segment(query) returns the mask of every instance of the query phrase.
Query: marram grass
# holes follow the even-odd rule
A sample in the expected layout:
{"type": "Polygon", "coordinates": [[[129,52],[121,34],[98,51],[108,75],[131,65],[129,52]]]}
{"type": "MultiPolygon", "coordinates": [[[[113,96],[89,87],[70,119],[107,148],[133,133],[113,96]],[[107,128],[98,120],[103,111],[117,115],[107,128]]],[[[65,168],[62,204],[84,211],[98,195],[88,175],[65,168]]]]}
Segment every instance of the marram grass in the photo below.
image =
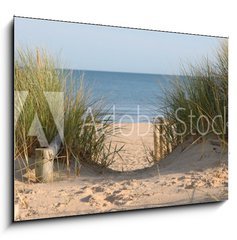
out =
{"type": "Polygon", "coordinates": [[[166,122],[164,126],[165,136],[167,144],[171,143],[174,147],[181,143],[186,139],[191,138],[189,137],[194,135],[195,139],[204,137],[213,134],[220,140],[221,144],[224,148],[228,146],[228,94],[228,44],[226,40],[220,43],[219,48],[215,54],[215,59],[211,61],[206,58],[199,64],[187,66],[182,72],[183,77],[174,80],[172,90],[166,89],[165,92],[165,97],[163,100],[163,115],[166,122]]]}
{"type": "Polygon", "coordinates": [[[115,157],[122,148],[112,144],[108,139],[114,132],[110,120],[102,121],[100,117],[106,114],[102,101],[92,100],[89,89],[83,86],[83,80],[78,79],[81,83],[79,89],[75,91],[74,81],[72,81],[70,74],[58,69],[55,60],[44,51],[37,50],[33,52],[29,50],[23,51],[18,49],[14,70],[14,91],[27,91],[28,94],[16,123],[14,131],[14,145],[15,159],[20,159],[24,164],[25,168],[29,167],[29,158],[34,157],[35,148],[40,147],[37,137],[29,136],[29,130],[36,113],[41,124],[49,144],[58,133],[54,120],[45,97],[44,92],[64,92],[64,106],[57,106],[63,108],[64,116],[64,137],[59,154],[62,159],[66,159],[68,168],[71,163],[85,162],[103,167],[107,167],[113,162],[115,157]],[[87,114],[88,108],[92,109],[93,118],[91,114],[87,114]]]}

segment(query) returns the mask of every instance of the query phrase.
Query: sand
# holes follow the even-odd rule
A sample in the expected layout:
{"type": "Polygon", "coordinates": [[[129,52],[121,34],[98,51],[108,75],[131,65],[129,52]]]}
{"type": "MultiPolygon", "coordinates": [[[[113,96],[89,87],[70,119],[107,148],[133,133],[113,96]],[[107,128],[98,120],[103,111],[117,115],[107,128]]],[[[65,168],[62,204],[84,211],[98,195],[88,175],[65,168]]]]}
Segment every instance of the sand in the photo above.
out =
{"type": "Polygon", "coordinates": [[[72,176],[68,177],[64,176],[61,181],[56,181],[52,183],[28,183],[15,179],[15,191],[16,195],[15,202],[17,210],[15,220],[26,220],[66,216],[89,214],[146,208],[169,206],[226,200],[228,197],[228,179],[227,152],[223,152],[217,142],[211,137],[203,141],[190,145],[190,142],[186,142],[178,147],[164,159],[157,164],[149,162],[144,147],[153,150],[153,128],[144,123],[138,123],[131,129],[131,124],[123,124],[123,130],[125,134],[131,132],[127,137],[122,133],[113,139],[120,144],[125,143],[124,151],[121,154],[123,159],[117,158],[110,169],[102,171],[86,165],[82,166],[81,173],[79,177],[72,176]],[[140,135],[148,131],[143,137],[140,135]]]}

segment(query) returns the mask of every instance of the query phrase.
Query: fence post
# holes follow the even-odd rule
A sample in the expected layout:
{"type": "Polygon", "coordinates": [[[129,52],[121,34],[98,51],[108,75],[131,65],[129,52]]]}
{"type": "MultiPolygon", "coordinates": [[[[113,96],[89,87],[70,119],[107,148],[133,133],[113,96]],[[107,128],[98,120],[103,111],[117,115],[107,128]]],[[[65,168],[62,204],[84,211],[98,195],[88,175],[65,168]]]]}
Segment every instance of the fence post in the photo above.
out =
{"type": "Polygon", "coordinates": [[[60,136],[58,134],[47,148],[36,148],[35,157],[35,172],[36,180],[39,182],[53,182],[53,173],[54,163],[54,159],[58,152],[60,148],[61,142],[60,136]]]}
{"type": "Polygon", "coordinates": [[[153,134],[154,138],[154,156],[157,162],[158,161],[163,157],[163,141],[162,137],[163,131],[162,123],[161,123],[159,118],[159,122],[155,122],[154,125],[154,130],[153,134]]]}
{"type": "Polygon", "coordinates": [[[155,121],[154,126],[153,132],[154,144],[154,156],[156,161],[158,161],[158,150],[159,152],[158,147],[158,142],[157,129],[157,125],[155,121]]]}
{"type": "Polygon", "coordinates": [[[39,182],[52,182],[53,180],[53,169],[54,157],[52,153],[51,149],[47,148],[37,148],[35,154],[36,161],[35,164],[36,164],[35,167],[36,180],[39,182]]]}
{"type": "Polygon", "coordinates": [[[156,160],[157,161],[158,161],[165,157],[167,153],[171,153],[173,149],[172,144],[167,142],[167,140],[164,136],[165,132],[164,124],[166,124],[168,123],[161,118],[159,118],[154,124],[154,134],[153,132],[154,140],[154,156],[156,160]]]}

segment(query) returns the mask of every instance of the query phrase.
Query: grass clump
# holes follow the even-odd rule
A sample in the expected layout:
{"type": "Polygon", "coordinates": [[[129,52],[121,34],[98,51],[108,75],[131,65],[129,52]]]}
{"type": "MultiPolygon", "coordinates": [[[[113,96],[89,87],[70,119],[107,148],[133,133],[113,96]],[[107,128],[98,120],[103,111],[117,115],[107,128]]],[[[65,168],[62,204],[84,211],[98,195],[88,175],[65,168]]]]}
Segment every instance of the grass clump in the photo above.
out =
{"type": "Polygon", "coordinates": [[[228,46],[227,41],[222,41],[216,53],[215,58],[212,62],[206,58],[199,64],[191,65],[183,71],[182,77],[175,80],[171,89],[171,90],[166,89],[165,92],[163,114],[166,124],[163,126],[165,134],[164,135],[166,144],[172,144],[172,149],[176,146],[192,136],[195,136],[195,139],[204,137],[212,133],[218,138],[224,147],[228,146],[228,108],[227,110],[228,102],[228,46]]]}
{"type": "Polygon", "coordinates": [[[68,169],[71,163],[85,162],[103,167],[107,167],[114,161],[115,155],[119,154],[120,148],[112,144],[109,138],[114,132],[111,123],[109,119],[102,121],[102,118],[105,114],[103,103],[92,99],[89,89],[80,84],[79,89],[75,89],[75,79],[72,80],[68,71],[59,70],[56,61],[44,51],[38,51],[33,52],[29,50],[24,51],[18,50],[14,68],[15,113],[14,142],[14,152],[15,158],[22,161],[25,168],[29,168],[29,158],[34,157],[35,148],[42,146],[40,139],[34,136],[30,136],[29,132],[32,127],[32,122],[37,118],[41,124],[44,135],[49,144],[59,132],[53,115],[48,102],[45,96],[45,92],[63,92],[64,96],[63,106],[56,102],[55,108],[63,109],[63,117],[59,121],[63,121],[64,134],[60,150],[58,156],[66,160],[68,169]],[[88,115],[88,109],[91,110],[88,115]]]}

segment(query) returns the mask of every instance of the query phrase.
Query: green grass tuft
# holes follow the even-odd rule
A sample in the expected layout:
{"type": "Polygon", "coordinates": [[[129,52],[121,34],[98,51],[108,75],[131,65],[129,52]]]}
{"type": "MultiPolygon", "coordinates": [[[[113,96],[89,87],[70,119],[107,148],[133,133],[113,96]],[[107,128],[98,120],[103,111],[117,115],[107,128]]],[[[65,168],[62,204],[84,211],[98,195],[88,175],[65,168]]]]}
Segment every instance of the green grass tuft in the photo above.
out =
{"type": "Polygon", "coordinates": [[[109,137],[114,133],[112,125],[109,119],[102,122],[101,117],[106,115],[105,109],[102,101],[93,100],[90,93],[90,89],[83,86],[83,82],[82,78],[78,91],[75,90],[75,78],[72,82],[71,76],[68,71],[58,70],[55,60],[44,51],[37,50],[36,53],[29,50],[23,51],[18,49],[14,70],[14,91],[28,91],[27,100],[23,103],[21,98],[19,106],[15,106],[15,112],[21,104],[22,108],[14,129],[15,159],[21,159],[27,169],[30,157],[34,156],[35,148],[40,147],[38,139],[35,137],[27,136],[36,112],[42,126],[49,144],[58,133],[58,131],[44,94],[45,91],[50,92],[64,92],[64,106],[56,106],[63,108],[64,116],[64,138],[62,146],[59,153],[60,157],[66,160],[68,168],[71,163],[85,162],[103,167],[107,167],[114,161],[115,155],[119,154],[120,148],[110,142],[109,137]],[[92,109],[93,115],[87,114],[88,108],[92,109]]]}
{"type": "Polygon", "coordinates": [[[214,134],[221,142],[223,147],[228,147],[228,108],[228,45],[227,41],[222,41],[216,53],[215,58],[212,62],[206,58],[200,64],[190,65],[182,71],[183,78],[174,79],[172,90],[166,89],[163,104],[163,115],[166,122],[165,126],[164,126],[166,134],[165,133],[166,142],[176,146],[191,136],[195,136],[195,138],[207,136],[209,134],[214,134]],[[193,117],[190,116],[191,113],[193,117]]]}

